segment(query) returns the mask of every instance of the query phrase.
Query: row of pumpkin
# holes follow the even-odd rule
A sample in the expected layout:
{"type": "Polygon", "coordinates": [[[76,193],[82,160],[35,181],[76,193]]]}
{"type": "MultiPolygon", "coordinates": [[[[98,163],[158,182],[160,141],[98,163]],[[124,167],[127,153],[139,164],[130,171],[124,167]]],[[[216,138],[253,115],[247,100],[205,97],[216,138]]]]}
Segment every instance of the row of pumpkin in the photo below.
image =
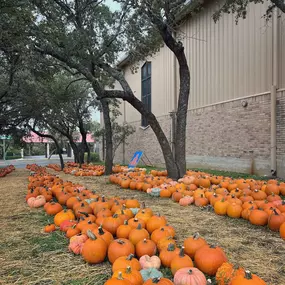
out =
{"type": "Polygon", "coordinates": [[[177,182],[165,177],[155,176],[156,172],[148,175],[139,172],[114,174],[109,177],[110,182],[120,185],[123,188],[128,188],[132,190],[144,191],[153,197],[169,198],[183,206],[194,205],[200,207],[211,206],[217,215],[226,215],[232,218],[244,218],[254,225],[264,226],[268,225],[270,230],[280,232],[280,236],[285,240],[285,200],[282,200],[282,196],[285,195],[285,182],[280,183],[276,180],[265,181],[249,179],[233,179],[226,177],[219,177],[200,172],[194,172],[188,171],[187,175],[177,182]]]}
{"type": "Polygon", "coordinates": [[[2,168],[0,168],[0,177],[4,177],[8,174],[15,170],[15,167],[13,165],[10,165],[6,166],[2,168]]]}
{"type": "MultiPolygon", "coordinates": [[[[77,176],[99,176],[103,175],[105,171],[105,167],[102,165],[82,164],[81,166],[77,163],[71,162],[67,162],[65,165],[64,170],[63,170],[65,174],[69,174],[77,176]]],[[[138,172],[138,171],[146,173],[146,170],[142,168],[129,168],[126,166],[115,165],[112,169],[113,173],[120,173],[124,172],[125,173],[130,171],[134,172],[138,172]]],[[[56,171],[61,171],[60,165],[56,164],[50,164],[46,166],[56,171]]],[[[161,176],[165,176],[167,175],[167,171],[160,171],[156,173],[160,175],[161,176]]]]}
{"type": "Polygon", "coordinates": [[[209,245],[205,240],[197,234],[184,240],[182,247],[178,248],[175,238],[175,231],[173,227],[168,225],[165,217],[153,213],[152,209],[147,208],[136,199],[122,199],[118,197],[105,198],[79,184],[64,181],[58,177],[51,175],[42,167],[33,167],[34,173],[29,177],[28,192],[26,196],[26,201],[30,207],[43,207],[48,215],[54,215],[54,224],[45,226],[45,232],[51,232],[58,228],[66,233],[66,237],[70,239],[69,244],[69,250],[75,254],[80,254],[85,261],[91,264],[97,264],[103,262],[107,257],[112,266],[113,276],[104,285],[132,284],[137,285],[164,284],[187,285],[207,285],[206,275],[215,276],[217,284],[229,284],[234,285],[247,284],[264,285],[265,283],[261,278],[241,268],[236,269],[233,265],[227,262],[227,258],[222,248],[209,245]],[[170,268],[173,275],[173,281],[164,277],[160,270],[161,266],[170,268]]]}

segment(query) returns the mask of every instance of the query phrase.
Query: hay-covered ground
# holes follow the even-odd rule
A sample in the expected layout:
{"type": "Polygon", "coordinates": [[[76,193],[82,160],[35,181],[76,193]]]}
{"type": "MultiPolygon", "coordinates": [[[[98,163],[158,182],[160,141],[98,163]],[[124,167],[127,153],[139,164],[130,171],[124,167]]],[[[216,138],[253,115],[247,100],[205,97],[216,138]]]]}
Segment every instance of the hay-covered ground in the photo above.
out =
{"type": "MultiPolygon", "coordinates": [[[[53,219],[45,215],[42,209],[29,209],[24,200],[27,184],[28,170],[17,170],[0,180],[0,192],[1,196],[0,203],[1,210],[0,217],[0,284],[96,284],[101,285],[111,275],[111,267],[108,263],[92,266],[85,264],[80,257],[72,255],[67,249],[67,240],[58,232],[51,234],[42,233],[43,226],[53,219]]],[[[122,190],[118,186],[110,184],[106,177],[77,177],[63,174],[59,174],[61,178],[82,184],[91,189],[107,196],[136,197],[140,202],[145,201],[147,206],[152,208],[155,212],[166,216],[170,224],[175,227],[179,244],[187,237],[196,232],[200,233],[209,243],[221,246],[225,251],[230,261],[238,264],[261,276],[270,285],[285,285],[285,242],[280,238],[278,233],[272,232],[266,228],[253,226],[241,219],[237,220],[226,217],[220,217],[211,212],[204,211],[194,206],[182,207],[168,199],[153,198],[142,192],[129,190],[122,190]]]]}

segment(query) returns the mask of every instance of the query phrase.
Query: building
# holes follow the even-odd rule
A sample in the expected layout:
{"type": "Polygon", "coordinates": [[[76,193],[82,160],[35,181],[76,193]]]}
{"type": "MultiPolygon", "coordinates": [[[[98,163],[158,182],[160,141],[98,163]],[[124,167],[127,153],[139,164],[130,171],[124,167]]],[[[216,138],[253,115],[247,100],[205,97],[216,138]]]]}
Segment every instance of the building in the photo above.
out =
{"type": "MultiPolygon", "coordinates": [[[[225,170],[268,175],[277,168],[277,176],[285,177],[285,15],[280,12],[275,11],[271,21],[267,22],[263,17],[269,2],[262,4],[250,4],[246,20],[240,19],[236,26],[235,16],[231,14],[223,14],[221,19],[216,23],[212,20],[212,16],[218,5],[216,1],[211,1],[199,15],[186,19],[180,28],[191,73],[191,88],[187,124],[186,152],[187,166],[209,169],[221,169],[225,170]]],[[[133,74],[126,60],[118,65],[124,70],[125,76],[136,96],[144,101],[157,117],[170,141],[172,137],[172,121],[170,113],[176,110],[179,83],[178,68],[175,58],[169,49],[164,47],[160,52],[145,62],[141,62],[137,73],[133,74]]],[[[143,150],[153,164],[158,165],[164,164],[161,150],[153,132],[145,123],[140,114],[128,103],[122,101],[120,123],[127,122],[136,127],[136,132],[129,138],[127,147],[116,152],[115,163],[128,162],[135,150],[143,150]]]]}

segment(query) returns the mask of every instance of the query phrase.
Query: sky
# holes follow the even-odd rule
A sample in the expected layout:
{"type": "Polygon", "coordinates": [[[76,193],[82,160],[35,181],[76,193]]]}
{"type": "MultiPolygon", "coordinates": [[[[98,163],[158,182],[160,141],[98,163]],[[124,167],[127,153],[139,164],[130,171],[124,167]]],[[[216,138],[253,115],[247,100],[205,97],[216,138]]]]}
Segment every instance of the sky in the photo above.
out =
{"type": "MultiPolygon", "coordinates": [[[[105,0],[105,4],[109,6],[112,11],[117,10],[120,8],[120,5],[117,3],[111,0],[105,0]]],[[[93,113],[92,116],[92,120],[100,122],[100,112],[97,111],[93,113]]]]}
{"type": "Polygon", "coordinates": [[[109,6],[112,11],[116,10],[120,8],[120,5],[112,0],[105,0],[105,4],[109,6]]]}

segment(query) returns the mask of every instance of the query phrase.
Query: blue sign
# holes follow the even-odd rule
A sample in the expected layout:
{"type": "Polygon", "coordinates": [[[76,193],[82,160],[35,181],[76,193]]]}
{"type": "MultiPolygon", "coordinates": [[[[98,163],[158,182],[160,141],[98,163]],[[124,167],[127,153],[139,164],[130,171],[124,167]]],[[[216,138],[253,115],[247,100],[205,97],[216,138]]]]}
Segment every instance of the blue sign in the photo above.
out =
{"type": "Polygon", "coordinates": [[[139,151],[135,152],[128,166],[129,168],[133,168],[136,167],[136,166],[138,163],[143,154],[143,151],[139,151]]]}

